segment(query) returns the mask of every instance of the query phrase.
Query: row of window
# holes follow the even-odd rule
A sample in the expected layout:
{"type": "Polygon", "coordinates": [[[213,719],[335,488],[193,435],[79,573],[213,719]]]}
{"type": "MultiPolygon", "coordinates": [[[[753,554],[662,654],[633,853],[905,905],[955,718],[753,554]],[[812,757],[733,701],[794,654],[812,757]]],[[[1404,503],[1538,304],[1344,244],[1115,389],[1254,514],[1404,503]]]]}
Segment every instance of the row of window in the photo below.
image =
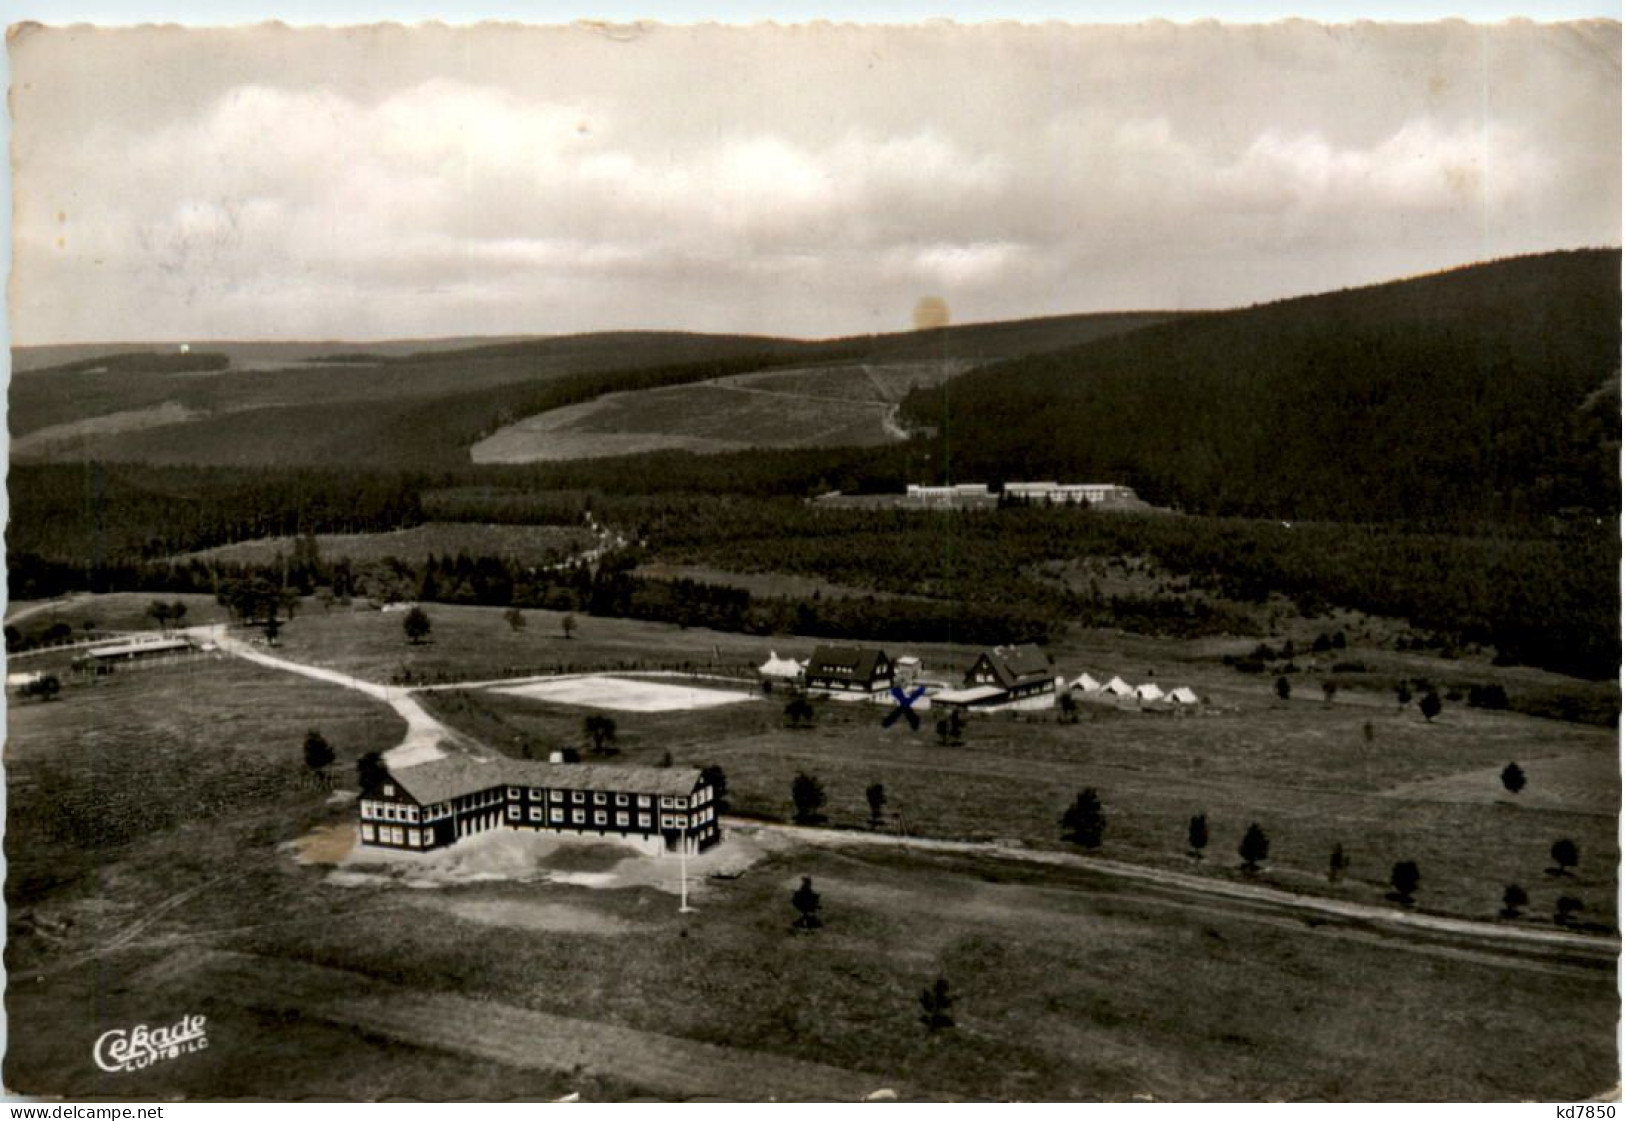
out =
{"type": "MultiPolygon", "coordinates": [[[[708,809],[694,813],[692,820],[688,814],[661,814],[659,826],[663,829],[688,829],[691,824],[696,827],[715,819],[714,810],[708,809]]],[[[547,823],[555,825],[588,825],[588,811],[580,809],[568,810],[554,806],[547,811],[547,823]]],[[[590,824],[597,826],[608,826],[610,822],[610,810],[593,810],[590,824]]],[[[614,811],[614,825],[623,828],[631,827],[633,814],[629,811],[614,811]]],[[[508,821],[516,823],[527,820],[525,812],[520,806],[510,805],[507,810],[508,821]]],[[[542,807],[532,805],[528,810],[528,822],[541,825],[544,821],[542,807]]],[[[645,830],[652,829],[652,814],[640,812],[636,814],[637,827],[645,830]]]]}
{"type": "MultiPolygon", "coordinates": [[[[361,817],[413,823],[435,821],[451,815],[453,803],[437,803],[421,809],[414,804],[386,802],[363,799],[360,804],[361,817]]],[[[502,791],[497,789],[454,800],[458,811],[493,806],[503,801],[502,791]]],[[[548,801],[553,804],[564,804],[568,792],[570,803],[581,805],[587,802],[587,792],[548,790],[548,801]]],[[[616,807],[631,806],[634,796],[639,809],[653,808],[653,796],[621,794],[613,794],[616,807]]],[[[685,796],[660,796],[660,809],[690,809],[690,799],[685,796]]],[[[699,807],[712,801],[712,790],[705,786],[693,799],[693,806],[699,807]]],[[[608,806],[611,795],[604,792],[592,792],[592,803],[597,806],[608,806]]],[[[525,788],[508,787],[506,792],[509,803],[521,800],[525,788]]],[[[535,802],[542,801],[542,788],[529,788],[530,799],[535,802]]],[[[518,807],[510,805],[510,817],[515,816],[518,807]]],[[[393,786],[385,784],[385,793],[393,792],[393,786]]]]}
{"type": "Polygon", "coordinates": [[[363,842],[374,842],[406,846],[415,848],[431,846],[433,838],[432,831],[409,828],[363,823],[361,827],[361,835],[363,842]]]}
{"type": "MultiPolygon", "coordinates": [[[[609,805],[612,796],[617,807],[630,806],[634,797],[639,808],[652,807],[652,796],[643,794],[633,795],[623,793],[591,792],[591,804],[599,806],[609,805]]],[[[564,803],[568,794],[568,801],[573,804],[586,804],[589,791],[547,790],[547,801],[555,804],[564,803]]],[[[687,809],[689,800],[686,796],[661,796],[660,803],[662,808],[687,809]]],[[[524,789],[519,787],[509,787],[507,793],[510,801],[519,801],[524,795],[524,789]]],[[[529,788],[529,799],[538,803],[543,800],[543,790],[539,788],[529,788]]],[[[701,804],[710,800],[710,790],[706,787],[701,794],[695,796],[695,804],[701,804]]]]}
{"type": "Polygon", "coordinates": [[[417,822],[419,818],[419,809],[416,805],[362,800],[360,807],[363,818],[371,818],[389,821],[417,822]]]}

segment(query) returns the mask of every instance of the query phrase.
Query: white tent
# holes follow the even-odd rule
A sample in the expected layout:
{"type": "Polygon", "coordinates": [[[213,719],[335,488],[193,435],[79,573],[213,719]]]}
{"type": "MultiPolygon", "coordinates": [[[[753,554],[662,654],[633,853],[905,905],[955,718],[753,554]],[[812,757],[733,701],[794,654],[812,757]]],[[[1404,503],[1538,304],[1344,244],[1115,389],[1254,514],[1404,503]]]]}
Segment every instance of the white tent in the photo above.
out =
{"type": "Polygon", "coordinates": [[[1101,690],[1118,697],[1134,696],[1135,690],[1119,677],[1114,676],[1101,690]]]}
{"type": "Polygon", "coordinates": [[[1133,690],[1135,696],[1142,701],[1155,701],[1163,699],[1165,694],[1155,682],[1140,685],[1133,690]]]}
{"type": "Polygon", "coordinates": [[[764,677],[786,679],[792,679],[801,676],[803,669],[802,664],[793,659],[779,659],[774,651],[770,651],[770,658],[759,667],[759,673],[764,677]]]}
{"type": "Polygon", "coordinates": [[[1192,705],[1200,703],[1196,693],[1188,687],[1181,686],[1167,693],[1167,699],[1174,703],[1184,705],[1192,705]]]}
{"type": "Polygon", "coordinates": [[[1087,693],[1096,693],[1102,691],[1102,684],[1085,671],[1072,682],[1070,688],[1087,693]]]}

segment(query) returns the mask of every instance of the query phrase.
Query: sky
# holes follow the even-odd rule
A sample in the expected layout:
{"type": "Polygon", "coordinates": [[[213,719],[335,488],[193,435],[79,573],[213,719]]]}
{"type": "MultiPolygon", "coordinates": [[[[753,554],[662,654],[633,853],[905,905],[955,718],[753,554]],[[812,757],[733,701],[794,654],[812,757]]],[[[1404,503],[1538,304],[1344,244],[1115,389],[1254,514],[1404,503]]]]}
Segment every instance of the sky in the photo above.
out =
{"type": "Polygon", "coordinates": [[[1620,29],[1617,22],[1338,24],[1265,24],[758,26],[37,29],[13,36],[13,343],[391,338],[657,328],[820,337],[909,328],[918,315],[961,322],[1120,309],[1225,307],[1373,282],[1507,255],[1620,242],[1620,29]]]}

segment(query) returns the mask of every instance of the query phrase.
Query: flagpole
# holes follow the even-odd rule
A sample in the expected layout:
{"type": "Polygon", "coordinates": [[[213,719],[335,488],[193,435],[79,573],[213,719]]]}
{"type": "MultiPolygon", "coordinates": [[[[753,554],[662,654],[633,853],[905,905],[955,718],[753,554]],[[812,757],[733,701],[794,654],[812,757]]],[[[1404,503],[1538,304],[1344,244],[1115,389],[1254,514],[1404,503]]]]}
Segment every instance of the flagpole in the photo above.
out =
{"type": "Polygon", "coordinates": [[[686,914],[695,911],[688,904],[686,869],[687,830],[685,829],[679,840],[681,886],[680,891],[680,903],[679,914],[686,914]]]}

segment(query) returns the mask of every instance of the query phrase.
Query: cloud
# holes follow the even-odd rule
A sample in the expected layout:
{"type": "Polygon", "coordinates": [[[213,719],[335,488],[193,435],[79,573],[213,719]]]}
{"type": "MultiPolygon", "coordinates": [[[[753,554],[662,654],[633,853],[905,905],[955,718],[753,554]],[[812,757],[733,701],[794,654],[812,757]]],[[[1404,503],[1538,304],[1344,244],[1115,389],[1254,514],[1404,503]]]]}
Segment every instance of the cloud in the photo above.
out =
{"type": "MultiPolygon", "coordinates": [[[[958,320],[1136,306],[1222,306],[1540,248],[1619,241],[1618,50],[1574,57],[1575,35],[1521,36],[1517,55],[1543,75],[1493,116],[1458,73],[1395,92],[1409,60],[1468,67],[1472,37],[1345,41],[1286,26],[1229,33],[1213,28],[1058,33],[1052,47],[1055,78],[1045,79],[1037,47],[932,58],[900,38],[891,75],[851,77],[805,99],[761,73],[710,74],[707,51],[653,43],[659,65],[552,88],[510,73],[401,73],[362,52],[341,53],[312,81],[249,66],[197,95],[158,103],[145,118],[98,111],[91,70],[52,75],[73,97],[18,101],[15,335],[22,343],[77,338],[322,337],[663,327],[829,334],[905,326],[922,295],[942,295],[958,320]],[[1204,72],[1202,97],[1179,85],[1168,52],[1231,71],[1232,88],[1204,72]],[[1289,86],[1308,100],[1271,108],[1289,86]]],[[[823,62],[853,72],[861,39],[825,41],[823,62]]]]}

